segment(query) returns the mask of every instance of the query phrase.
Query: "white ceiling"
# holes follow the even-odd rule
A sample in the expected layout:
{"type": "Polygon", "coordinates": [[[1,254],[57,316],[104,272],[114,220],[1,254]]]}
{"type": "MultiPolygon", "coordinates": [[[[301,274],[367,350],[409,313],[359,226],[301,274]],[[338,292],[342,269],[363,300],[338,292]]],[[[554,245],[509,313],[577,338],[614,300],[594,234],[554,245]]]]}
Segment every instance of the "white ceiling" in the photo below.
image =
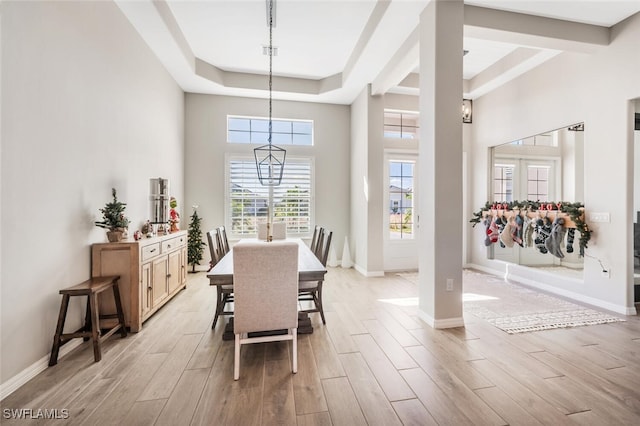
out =
{"type": "MultiPolygon", "coordinates": [[[[276,0],[273,42],[279,53],[273,58],[274,98],[282,99],[350,104],[369,82],[375,93],[395,92],[417,94],[416,78],[404,78],[418,69],[417,29],[420,13],[430,0],[276,0]]],[[[269,44],[266,0],[115,0],[118,5],[180,86],[187,92],[258,97],[268,97],[268,56],[263,55],[263,47],[269,44]]],[[[640,0],[466,0],[465,5],[465,28],[464,49],[470,52],[463,58],[464,97],[476,98],[565,50],[589,52],[608,44],[608,27],[640,11],[640,0]]]]}

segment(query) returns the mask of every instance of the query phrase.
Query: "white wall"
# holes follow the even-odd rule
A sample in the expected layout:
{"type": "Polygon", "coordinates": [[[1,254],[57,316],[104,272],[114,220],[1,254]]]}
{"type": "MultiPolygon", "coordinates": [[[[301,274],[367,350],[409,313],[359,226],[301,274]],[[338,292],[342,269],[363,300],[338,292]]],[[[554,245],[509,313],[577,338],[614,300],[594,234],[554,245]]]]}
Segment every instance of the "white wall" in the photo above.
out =
{"type": "MultiPolygon", "coordinates": [[[[97,210],[110,200],[112,186],[116,187],[121,200],[128,203],[127,213],[135,230],[148,216],[149,178],[160,176],[171,179],[171,193],[183,202],[183,133],[184,97],[181,91],[113,2],[6,2],[2,3],[2,127],[1,200],[2,210],[1,235],[1,381],[4,389],[22,372],[35,364],[42,365],[50,351],[61,299],[58,290],[90,278],[90,244],[106,241],[105,231],[92,223],[101,215],[97,210]]],[[[82,314],[81,301],[74,301],[68,317],[67,330],[79,327],[82,314]]]]}
{"type": "Polygon", "coordinates": [[[385,150],[417,152],[418,140],[397,140],[384,138],[384,108],[411,111],[419,111],[418,96],[387,94],[383,96],[371,96],[366,88],[354,102],[351,107],[351,181],[352,189],[351,230],[352,250],[355,254],[356,268],[366,276],[378,276],[384,274],[384,214],[386,210],[387,202],[384,198],[386,181],[384,162],[385,150]],[[365,198],[365,185],[367,194],[365,198]]]}
{"type": "Polygon", "coordinates": [[[351,138],[350,149],[351,156],[350,171],[351,196],[350,203],[351,207],[350,216],[350,246],[355,267],[361,272],[366,274],[368,262],[368,200],[370,188],[368,180],[368,126],[369,92],[368,88],[361,92],[351,106],[351,129],[350,134],[351,138]]]}
{"type": "MultiPolygon", "coordinates": [[[[186,203],[185,218],[192,214],[191,205],[198,205],[198,214],[202,219],[203,232],[224,224],[225,218],[224,204],[225,190],[225,153],[239,153],[253,156],[253,146],[242,144],[230,144],[226,143],[227,115],[238,115],[264,117],[268,116],[268,100],[236,97],[193,94],[185,94],[185,173],[186,203]]],[[[350,198],[349,171],[350,155],[349,138],[350,126],[349,122],[350,106],[273,100],[273,118],[314,119],[314,147],[284,146],[287,151],[287,157],[300,156],[313,156],[315,160],[315,210],[314,223],[333,231],[333,246],[338,260],[341,256],[344,239],[349,230],[350,198]]],[[[207,252],[201,265],[206,265],[210,259],[207,252]]]]}
{"type": "MultiPolygon", "coordinates": [[[[640,130],[634,131],[634,200],[633,217],[633,221],[637,223],[637,212],[640,212],[640,130]]],[[[640,113],[640,99],[636,99],[634,105],[635,103],[635,113],[640,113]]]]}
{"type": "MultiPolygon", "coordinates": [[[[566,294],[622,312],[633,312],[631,239],[632,235],[633,186],[632,157],[633,132],[632,127],[633,107],[630,101],[640,95],[640,56],[637,49],[640,36],[640,13],[613,27],[611,44],[592,54],[563,53],[521,77],[474,101],[473,142],[470,155],[474,176],[471,192],[471,203],[474,210],[483,205],[488,198],[487,192],[489,147],[530,135],[584,121],[584,158],[585,174],[584,201],[588,212],[611,212],[611,223],[590,223],[593,234],[587,254],[600,259],[611,272],[611,278],[603,277],[597,259],[585,258],[585,283],[559,285],[551,290],[566,294]]],[[[496,268],[505,267],[487,259],[481,227],[471,229],[472,262],[482,266],[496,268]]]]}

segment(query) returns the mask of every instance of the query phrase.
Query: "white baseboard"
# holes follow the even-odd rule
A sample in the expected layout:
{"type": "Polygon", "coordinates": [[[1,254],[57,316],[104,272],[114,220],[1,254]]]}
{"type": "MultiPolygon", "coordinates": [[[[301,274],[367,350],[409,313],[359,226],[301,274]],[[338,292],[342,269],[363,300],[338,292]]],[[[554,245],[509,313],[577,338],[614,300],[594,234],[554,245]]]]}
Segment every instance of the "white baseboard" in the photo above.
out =
{"type": "Polygon", "coordinates": [[[462,317],[443,319],[435,319],[423,311],[418,308],[418,317],[430,326],[435,329],[444,329],[449,328],[464,327],[464,320],[462,317]]]}
{"type": "MultiPolygon", "coordinates": [[[[474,264],[470,264],[465,267],[467,267],[499,277],[519,282],[528,286],[542,290],[549,293],[555,294],[580,302],[621,314],[626,315],[636,315],[637,311],[635,307],[628,307],[611,303],[578,293],[566,290],[556,286],[547,285],[535,280],[520,275],[516,272],[518,268],[524,268],[518,265],[513,265],[505,264],[505,270],[499,270],[474,264]]],[[[544,271],[536,271],[537,274],[550,276],[557,279],[557,275],[544,271]]],[[[569,281],[575,281],[575,278],[566,277],[568,278],[559,278],[569,281]]]]}
{"type": "Polygon", "coordinates": [[[464,268],[477,270],[481,272],[488,273],[486,274],[502,277],[504,277],[506,272],[483,266],[471,263],[468,264],[464,265],[464,268]]]}
{"type": "Polygon", "coordinates": [[[534,280],[519,276],[515,274],[509,274],[508,278],[526,285],[551,293],[555,294],[580,302],[605,309],[610,311],[625,315],[636,315],[636,311],[635,307],[628,307],[611,303],[556,287],[547,285],[534,280]]]}
{"type": "Polygon", "coordinates": [[[360,266],[361,265],[354,264],[354,268],[361,274],[366,277],[383,277],[384,275],[384,271],[368,271],[360,266]]]}
{"type": "MultiPolygon", "coordinates": [[[[0,400],[4,400],[4,399],[37,375],[47,369],[50,357],[50,353],[49,353],[0,385],[0,400]]],[[[74,339],[60,348],[58,359],[59,360],[84,342],[79,339],[74,339]]]]}

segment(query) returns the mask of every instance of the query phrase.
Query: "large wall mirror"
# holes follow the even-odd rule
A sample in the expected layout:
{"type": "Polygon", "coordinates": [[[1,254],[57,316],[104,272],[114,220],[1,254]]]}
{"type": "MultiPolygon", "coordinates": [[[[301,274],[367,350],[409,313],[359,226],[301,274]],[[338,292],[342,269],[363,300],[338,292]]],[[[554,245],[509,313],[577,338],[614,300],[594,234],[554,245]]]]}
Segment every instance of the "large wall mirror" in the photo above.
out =
{"type": "MultiPolygon", "coordinates": [[[[517,200],[584,202],[584,124],[579,123],[501,145],[492,148],[492,165],[490,198],[492,202],[509,202],[517,200]]],[[[531,247],[520,247],[517,243],[512,247],[503,247],[500,243],[492,244],[488,254],[490,258],[541,269],[575,278],[582,278],[583,259],[579,257],[579,232],[575,232],[575,238],[572,244],[567,237],[570,233],[565,233],[565,239],[562,243],[563,259],[543,252],[535,244],[531,247]]]]}

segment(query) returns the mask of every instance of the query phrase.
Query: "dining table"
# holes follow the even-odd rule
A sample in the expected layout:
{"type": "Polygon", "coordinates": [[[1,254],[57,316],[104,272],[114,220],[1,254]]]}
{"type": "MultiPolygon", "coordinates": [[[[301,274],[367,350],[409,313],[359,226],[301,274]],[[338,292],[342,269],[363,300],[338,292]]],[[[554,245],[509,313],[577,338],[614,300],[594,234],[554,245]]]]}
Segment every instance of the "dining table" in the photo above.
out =
{"type": "MultiPolygon", "coordinates": [[[[310,281],[323,281],[327,271],[325,267],[301,238],[287,238],[283,241],[290,241],[295,242],[299,245],[298,254],[298,260],[299,282],[310,281]]],[[[211,286],[228,285],[233,285],[233,248],[231,248],[207,274],[208,279],[211,286]]],[[[308,318],[308,314],[300,313],[298,334],[312,333],[313,329],[308,318]]],[[[228,340],[233,339],[233,323],[232,318],[227,324],[223,339],[228,340]]],[[[254,239],[241,239],[240,242],[247,241],[255,242],[262,240],[254,239]]]]}

